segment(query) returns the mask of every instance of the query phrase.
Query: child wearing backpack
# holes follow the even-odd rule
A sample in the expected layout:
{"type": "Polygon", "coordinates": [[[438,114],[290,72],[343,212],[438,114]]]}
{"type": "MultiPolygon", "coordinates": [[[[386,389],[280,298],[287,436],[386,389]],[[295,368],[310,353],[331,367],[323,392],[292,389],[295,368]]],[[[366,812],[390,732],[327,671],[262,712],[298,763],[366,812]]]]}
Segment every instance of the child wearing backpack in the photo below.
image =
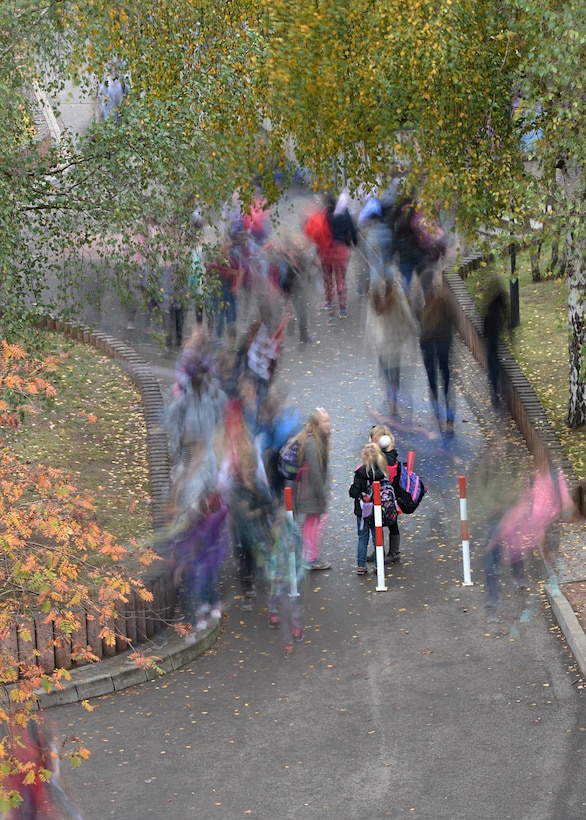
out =
{"type": "Polygon", "coordinates": [[[362,464],[355,470],[353,482],[349,489],[349,496],[354,499],[354,511],[357,521],[358,542],[357,547],[357,575],[364,575],[368,573],[366,565],[368,542],[372,538],[373,550],[375,546],[375,531],[373,501],[372,494],[374,481],[383,481],[386,476],[387,464],[386,459],[379,446],[373,443],[369,443],[364,446],[362,453],[362,464]]]}
{"type": "MultiPolygon", "coordinates": [[[[388,477],[391,482],[396,493],[400,492],[399,485],[399,472],[401,467],[395,447],[395,439],[387,425],[375,425],[370,431],[370,440],[380,447],[387,465],[386,472],[388,477]]],[[[389,548],[384,563],[397,563],[401,562],[400,547],[400,533],[397,519],[392,523],[388,525],[389,533],[389,548]]],[[[374,553],[366,559],[375,561],[374,553]]]]}

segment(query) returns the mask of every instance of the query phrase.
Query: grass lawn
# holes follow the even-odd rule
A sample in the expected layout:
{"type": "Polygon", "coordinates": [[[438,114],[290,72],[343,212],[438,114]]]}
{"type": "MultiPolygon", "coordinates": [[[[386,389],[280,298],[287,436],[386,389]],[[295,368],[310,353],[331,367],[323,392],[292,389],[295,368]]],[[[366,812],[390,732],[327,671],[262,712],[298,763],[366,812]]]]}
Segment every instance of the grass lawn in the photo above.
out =
{"type": "Polygon", "coordinates": [[[98,524],[124,544],[131,536],[141,540],[149,537],[152,532],[149,498],[149,479],[146,443],[146,430],[140,393],[117,364],[88,345],[73,342],[60,335],[53,335],[52,344],[62,359],[57,372],[49,377],[57,391],[57,398],[38,408],[39,412],[28,417],[21,431],[15,434],[8,433],[10,447],[19,458],[63,469],[72,476],[72,483],[80,490],[88,490],[96,503],[98,524]]]}
{"type": "MultiPolygon", "coordinates": [[[[529,381],[542,404],[549,420],[557,433],[579,479],[586,478],[586,429],[571,431],[566,425],[569,389],[568,352],[567,287],[565,280],[548,280],[537,283],[532,281],[528,254],[518,254],[517,259],[517,273],[519,277],[520,307],[520,326],[515,329],[510,345],[511,351],[529,381]]],[[[491,273],[497,273],[508,293],[509,288],[510,260],[506,257],[483,267],[467,276],[465,283],[472,297],[478,305],[482,304],[484,286],[491,273]]]]}

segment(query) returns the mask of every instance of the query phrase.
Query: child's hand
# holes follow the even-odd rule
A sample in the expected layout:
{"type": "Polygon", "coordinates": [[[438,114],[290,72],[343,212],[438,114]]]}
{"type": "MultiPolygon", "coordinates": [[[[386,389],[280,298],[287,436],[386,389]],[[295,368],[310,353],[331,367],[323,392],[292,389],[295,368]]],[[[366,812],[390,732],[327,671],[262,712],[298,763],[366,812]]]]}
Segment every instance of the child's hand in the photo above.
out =
{"type": "Polygon", "coordinates": [[[364,494],[362,496],[362,500],[367,503],[371,502],[371,496],[364,494]]]}

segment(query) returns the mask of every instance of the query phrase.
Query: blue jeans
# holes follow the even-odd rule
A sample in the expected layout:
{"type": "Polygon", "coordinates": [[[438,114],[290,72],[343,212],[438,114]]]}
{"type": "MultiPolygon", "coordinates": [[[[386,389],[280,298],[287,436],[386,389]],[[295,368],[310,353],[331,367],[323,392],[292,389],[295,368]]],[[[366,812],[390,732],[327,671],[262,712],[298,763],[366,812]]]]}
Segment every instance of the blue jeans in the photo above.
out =
{"type": "MultiPolygon", "coordinates": [[[[486,606],[490,608],[498,606],[499,597],[499,577],[502,564],[503,563],[502,546],[497,542],[494,546],[485,553],[485,577],[487,597],[486,602],[486,606]]],[[[519,584],[523,583],[525,578],[523,558],[510,562],[510,567],[514,580],[519,584]]]]}
{"type": "Polygon", "coordinates": [[[357,566],[362,567],[366,566],[367,549],[368,547],[370,536],[372,536],[373,547],[375,544],[375,530],[374,519],[366,520],[359,516],[356,516],[358,537],[357,552],[357,566]]]}
{"type": "Polygon", "coordinates": [[[402,280],[403,288],[406,294],[409,294],[410,290],[413,273],[417,265],[413,262],[404,260],[399,262],[399,269],[402,280]]]}
{"type": "Polygon", "coordinates": [[[217,338],[222,339],[224,332],[224,325],[235,325],[237,317],[236,301],[230,285],[221,283],[221,292],[220,296],[216,298],[214,305],[214,311],[216,315],[216,330],[217,338]]]}

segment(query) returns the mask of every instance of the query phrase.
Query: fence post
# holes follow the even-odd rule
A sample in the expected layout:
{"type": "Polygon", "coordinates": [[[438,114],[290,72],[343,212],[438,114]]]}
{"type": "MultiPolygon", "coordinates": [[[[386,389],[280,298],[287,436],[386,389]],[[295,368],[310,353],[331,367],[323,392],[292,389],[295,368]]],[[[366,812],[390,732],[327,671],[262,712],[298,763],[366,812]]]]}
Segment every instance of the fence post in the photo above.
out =
{"type": "MultiPolygon", "coordinates": [[[[294,538],[291,541],[289,552],[289,576],[290,588],[289,597],[294,598],[299,597],[299,594],[297,584],[297,573],[294,538]]],[[[293,504],[292,491],[291,487],[285,487],[284,490],[286,513],[291,522],[293,521],[293,504]]]]}
{"type": "Polygon", "coordinates": [[[384,549],[380,487],[380,482],[376,480],[373,484],[374,518],[375,528],[376,559],[377,581],[376,591],[387,591],[384,563],[384,549]]]}
{"type": "Polygon", "coordinates": [[[468,526],[467,509],[466,481],[465,476],[459,476],[460,509],[462,547],[463,567],[463,573],[464,577],[463,586],[472,586],[470,562],[470,548],[468,526]]]}

